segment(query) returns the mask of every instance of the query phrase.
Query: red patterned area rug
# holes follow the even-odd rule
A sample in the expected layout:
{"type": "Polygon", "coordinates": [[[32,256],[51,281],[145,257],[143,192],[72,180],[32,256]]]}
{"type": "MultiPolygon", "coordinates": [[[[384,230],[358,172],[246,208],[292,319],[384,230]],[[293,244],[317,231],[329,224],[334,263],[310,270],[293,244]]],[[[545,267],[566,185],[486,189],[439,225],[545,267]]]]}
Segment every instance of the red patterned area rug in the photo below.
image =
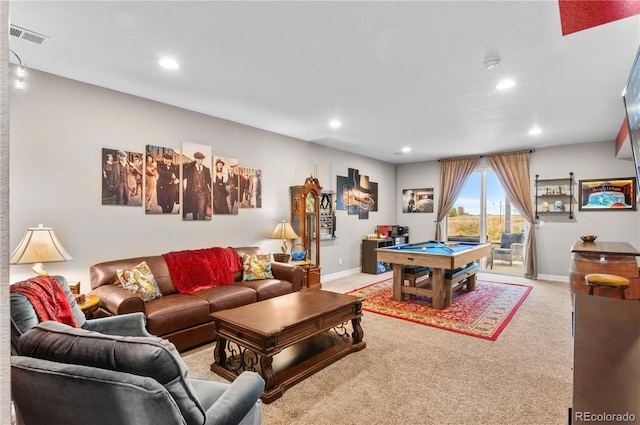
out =
{"type": "Polygon", "coordinates": [[[392,278],[349,292],[349,294],[364,297],[363,310],[476,337],[495,341],[511,320],[532,289],[530,286],[494,282],[481,280],[476,280],[476,291],[469,291],[465,288],[454,292],[451,306],[442,310],[432,309],[431,304],[431,298],[418,296],[411,300],[405,294],[405,301],[396,301],[392,300],[393,284],[392,278]]]}

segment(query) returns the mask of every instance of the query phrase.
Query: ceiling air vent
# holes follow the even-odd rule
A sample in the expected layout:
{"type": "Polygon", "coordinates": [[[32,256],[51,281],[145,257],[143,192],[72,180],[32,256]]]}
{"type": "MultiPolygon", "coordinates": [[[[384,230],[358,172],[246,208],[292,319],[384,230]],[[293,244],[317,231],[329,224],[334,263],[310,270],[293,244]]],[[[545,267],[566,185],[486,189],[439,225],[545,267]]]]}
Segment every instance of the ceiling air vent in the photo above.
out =
{"type": "Polygon", "coordinates": [[[41,45],[51,37],[14,25],[10,25],[10,35],[15,37],[41,45]]]}

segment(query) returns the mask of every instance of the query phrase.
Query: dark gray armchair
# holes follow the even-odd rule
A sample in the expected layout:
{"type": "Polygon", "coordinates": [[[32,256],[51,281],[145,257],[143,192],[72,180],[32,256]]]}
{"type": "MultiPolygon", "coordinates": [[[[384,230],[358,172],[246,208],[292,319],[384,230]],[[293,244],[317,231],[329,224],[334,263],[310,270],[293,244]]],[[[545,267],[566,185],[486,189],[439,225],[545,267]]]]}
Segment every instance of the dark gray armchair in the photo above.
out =
{"type": "Polygon", "coordinates": [[[11,371],[12,393],[20,425],[71,425],[78,424],[109,425],[147,424],[160,425],[207,425],[260,424],[262,406],[259,399],[264,389],[264,380],[256,372],[244,372],[231,384],[190,378],[186,366],[173,345],[169,341],[156,337],[127,337],[107,335],[46,320],[24,333],[18,340],[19,355],[11,355],[11,371]]]}
{"type": "MultiPolygon", "coordinates": [[[[100,332],[105,334],[127,336],[152,336],[146,330],[146,319],[143,313],[133,313],[124,315],[87,320],[84,314],[76,302],[72,294],[67,281],[63,276],[54,276],[69,301],[73,315],[78,325],[84,329],[100,332]]],[[[12,354],[17,354],[17,342],[19,337],[25,332],[41,322],[40,321],[33,306],[27,297],[21,294],[11,292],[10,297],[11,327],[11,350],[12,354]]]]}
{"type": "Polygon", "coordinates": [[[502,233],[501,238],[500,246],[494,249],[493,254],[493,261],[497,260],[508,261],[511,267],[514,258],[521,258],[524,254],[524,233],[502,233]]]}

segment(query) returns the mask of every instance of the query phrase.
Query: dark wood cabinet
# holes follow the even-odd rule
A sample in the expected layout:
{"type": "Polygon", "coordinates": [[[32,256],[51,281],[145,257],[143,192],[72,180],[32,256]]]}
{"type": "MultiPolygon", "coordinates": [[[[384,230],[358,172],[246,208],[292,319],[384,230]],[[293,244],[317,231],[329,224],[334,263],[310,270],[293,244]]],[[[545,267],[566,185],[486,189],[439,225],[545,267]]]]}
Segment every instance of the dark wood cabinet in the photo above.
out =
{"type": "Polygon", "coordinates": [[[321,289],[320,274],[320,205],[322,194],[318,179],[313,177],[308,177],[305,181],[304,185],[290,187],[291,201],[291,224],[299,239],[294,242],[294,246],[292,252],[303,250],[306,254],[304,260],[300,261],[292,259],[292,263],[301,266],[304,271],[304,276],[303,289],[321,289]]]}
{"type": "Polygon", "coordinates": [[[376,274],[391,270],[391,265],[388,263],[383,263],[385,270],[378,270],[378,265],[376,249],[394,245],[408,243],[409,239],[408,235],[403,235],[405,236],[395,238],[385,239],[364,239],[362,242],[361,253],[362,271],[363,273],[376,274]]]}

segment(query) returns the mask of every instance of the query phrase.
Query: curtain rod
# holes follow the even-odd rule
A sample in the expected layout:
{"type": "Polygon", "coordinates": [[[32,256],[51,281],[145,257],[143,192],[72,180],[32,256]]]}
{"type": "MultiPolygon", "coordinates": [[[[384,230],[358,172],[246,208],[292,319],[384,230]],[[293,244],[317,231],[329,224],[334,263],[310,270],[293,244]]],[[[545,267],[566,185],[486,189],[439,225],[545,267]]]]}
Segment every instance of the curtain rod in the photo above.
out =
{"type": "MultiPolygon", "coordinates": [[[[534,153],[536,149],[532,149],[528,150],[516,151],[503,152],[488,154],[484,154],[477,156],[480,158],[485,158],[486,156],[495,155],[503,155],[516,153],[523,152],[530,153],[534,153]]],[[[474,155],[468,155],[470,156],[456,157],[439,159],[438,162],[442,161],[443,160],[449,160],[460,159],[477,157],[474,155]]]]}
{"type": "Polygon", "coordinates": [[[480,155],[480,158],[484,158],[487,156],[504,155],[516,153],[534,153],[535,151],[535,149],[532,149],[528,150],[516,151],[502,152],[490,154],[480,155]]]}

